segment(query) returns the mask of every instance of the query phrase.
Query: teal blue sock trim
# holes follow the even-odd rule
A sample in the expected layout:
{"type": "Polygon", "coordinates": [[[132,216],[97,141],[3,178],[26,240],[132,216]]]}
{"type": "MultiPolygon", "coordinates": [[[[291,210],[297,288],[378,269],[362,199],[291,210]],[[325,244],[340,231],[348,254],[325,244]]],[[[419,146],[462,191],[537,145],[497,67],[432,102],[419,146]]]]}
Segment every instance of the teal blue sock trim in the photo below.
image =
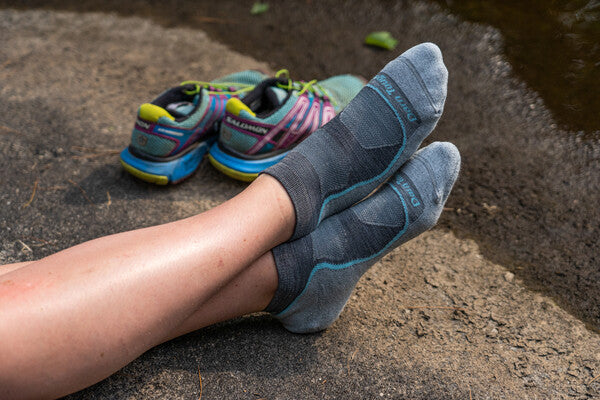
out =
{"type": "Polygon", "coordinates": [[[393,186],[388,184],[398,195],[402,203],[405,213],[405,221],[404,228],[378,252],[368,257],[354,260],[341,264],[321,263],[317,264],[309,276],[308,281],[304,289],[298,297],[287,307],[280,313],[275,316],[283,314],[292,307],[295,303],[306,291],[309,286],[312,279],[316,272],[322,269],[340,270],[351,267],[358,264],[372,260],[384,254],[389,248],[394,243],[405,233],[409,225],[408,216],[408,212],[405,201],[399,191],[393,186]]]}
{"type": "Polygon", "coordinates": [[[378,93],[389,106],[398,119],[402,128],[403,140],[403,144],[399,149],[395,156],[386,169],[376,176],[358,183],[342,191],[332,195],[329,195],[324,201],[319,213],[318,222],[322,220],[323,213],[326,206],[330,201],[342,196],[357,188],[371,183],[380,179],[384,176],[389,173],[390,169],[394,167],[396,162],[403,152],[406,145],[406,129],[404,124],[398,113],[390,103],[378,89],[369,84],[368,83],[365,87],[372,89],[378,93]]]}
{"type": "Polygon", "coordinates": [[[460,157],[455,147],[448,143],[436,142],[416,153],[387,184],[363,201],[339,213],[326,218],[312,233],[299,239],[285,243],[273,249],[273,255],[278,272],[279,284],[274,296],[266,310],[272,313],[290,331],[300,333],[313,332],[324,329],[336,320],[343,309],[360,277],[381,258],[395,247],[413,238],[433,226],[436,222],[458,174],[460,157]]]}

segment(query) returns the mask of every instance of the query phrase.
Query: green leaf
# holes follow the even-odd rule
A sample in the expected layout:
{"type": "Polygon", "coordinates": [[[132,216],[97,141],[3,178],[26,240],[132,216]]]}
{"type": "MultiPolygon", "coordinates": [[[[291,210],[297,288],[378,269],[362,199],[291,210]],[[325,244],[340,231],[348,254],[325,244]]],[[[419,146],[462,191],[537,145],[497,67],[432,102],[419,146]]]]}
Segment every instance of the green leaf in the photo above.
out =
{"type": "Polygon", "coordinates": [[[269,3],[255,2],[252,7],[250,12],[252,15],[256,15],[264,13],[269,10],[269,3]]]}
{"type": "Polygon", "coordinates": [[[388,50],[393,50],[396,46],[398,42],[389,32],[385,31],[380,31],[376,32],[371,32],[365,39],[365,44],[382,48],[388,50]]]}

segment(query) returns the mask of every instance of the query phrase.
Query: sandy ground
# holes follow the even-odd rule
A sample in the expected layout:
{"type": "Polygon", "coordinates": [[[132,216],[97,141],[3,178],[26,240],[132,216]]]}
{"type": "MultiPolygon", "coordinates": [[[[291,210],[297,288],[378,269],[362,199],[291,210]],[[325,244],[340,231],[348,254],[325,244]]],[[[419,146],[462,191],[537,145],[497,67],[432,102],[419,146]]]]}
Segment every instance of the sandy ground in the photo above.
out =
{"type": "MultiPolygon", "coordinates": [[[[68,398],[199,398],[198,368],[203,381],[203,399],[340,399],[344,398],[485,399],[599,398],[600,380],[590,383],[600,372],[600,337],[545,295],[531,291],[521,278],[483,256],[476,242],[439,228],[391,253],[362,279],[341,318],[328,331],[312,335],[289,334],[267,315],[257,315],[214,326],[159,346],[104,381],[68,398]]],[[[175,188],[157,188],[136,181],[119,169],[116,153],[127,144],[136,106],[183,79],[208,79],[244,68],[270,69],[265,64],[227,49],[197,30],[163,28],[148,20],[96,13],[80,14],[58,12],[0,10],[0,27],[3,43],[0,49],[0,165],[2,169],[0,199],[0,262],[32,260],[93,237],[169,221],[203,211],[238,193],[244,185],[221,176],[206,163],[190,180],[175,188]]],[[[496,54],[491,79],[508,82],[502,58],[496,54]]],[[[489,34],[475,47],[484,55],[493,53],[494,33],[489,34]]],[[[523,111],[544,120],[546,114],[533,95],[533,107],[523,111]]],[[[443,127],[455,133],[460,130],[460,117],[449,118],[443,127]]],[[[462,91],[477,97],[477,84],[462,91]]],[[[523,89],[517,85],[507,96],[523,89]]],[[[560,151],[546,143],[548,151],[560,151]]],[[[498,213],[488,204],[490,215],[498,213]]]]}

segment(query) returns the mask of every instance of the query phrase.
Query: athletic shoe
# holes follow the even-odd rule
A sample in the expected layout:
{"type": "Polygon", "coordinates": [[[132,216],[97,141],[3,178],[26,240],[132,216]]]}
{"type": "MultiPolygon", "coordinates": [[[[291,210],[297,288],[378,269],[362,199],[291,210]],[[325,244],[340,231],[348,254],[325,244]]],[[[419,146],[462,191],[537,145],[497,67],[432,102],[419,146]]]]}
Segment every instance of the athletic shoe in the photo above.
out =
{"type": "Polygon", "coordinates": [[[361,78],[350,75],[335,76],[322,81],[296,82],[289,79],[287,70],[281,70],[272,78],[264,80],[242,99],[231,99],[227,102],[225,116],[221,125],[218,141],[210,148],[209,159],[212,165],[225,174],[233,178],[244,181],[252,181],[265,169],[281,160],[288,151],[341,111],[360,90],[365,83],[361,78]]]}
{"type": "Polygon", "coordinates": [[[127,172],[145,181],[161,185],[178,182],[190,176],[198,167],[205,153],[216,139],[220,122],[223,117],[227,100],[242,97],[248,93],[260,82],[267,77],[261,73],[256,71],[244,71],[220,78],[212,82],[187,81],[176,87],[167,90],[150,103],[140,106],[132,134],[130,145],[121,152],[120,161],[127,172]]]}

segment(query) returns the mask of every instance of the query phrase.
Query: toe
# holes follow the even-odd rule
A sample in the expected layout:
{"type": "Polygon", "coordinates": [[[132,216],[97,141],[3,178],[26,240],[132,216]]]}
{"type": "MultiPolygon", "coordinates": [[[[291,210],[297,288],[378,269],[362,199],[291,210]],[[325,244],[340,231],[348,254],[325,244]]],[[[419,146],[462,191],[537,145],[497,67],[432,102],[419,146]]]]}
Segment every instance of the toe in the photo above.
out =
{"type": "Polygon", "coordinates": [[[458,176],[461,160],[459,151],[454,144],[447,142],[434,142],[425,148],[420,152],[420,156],[428,163],[434,176],[437,188],[440,192],[442,204],[445,203],[454,184],[458,176]]]}

